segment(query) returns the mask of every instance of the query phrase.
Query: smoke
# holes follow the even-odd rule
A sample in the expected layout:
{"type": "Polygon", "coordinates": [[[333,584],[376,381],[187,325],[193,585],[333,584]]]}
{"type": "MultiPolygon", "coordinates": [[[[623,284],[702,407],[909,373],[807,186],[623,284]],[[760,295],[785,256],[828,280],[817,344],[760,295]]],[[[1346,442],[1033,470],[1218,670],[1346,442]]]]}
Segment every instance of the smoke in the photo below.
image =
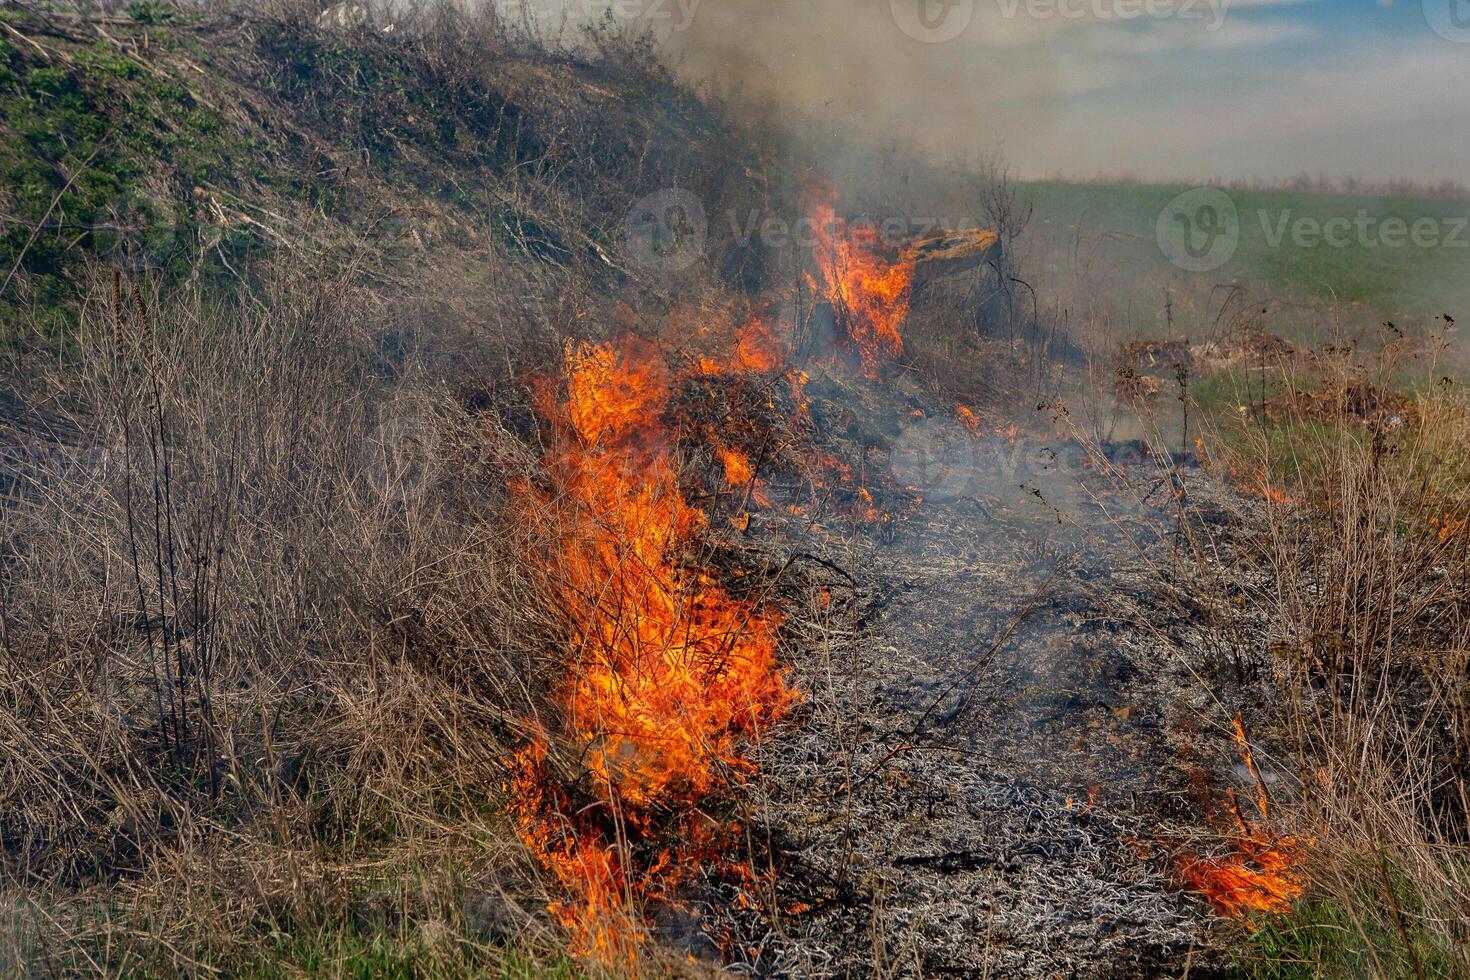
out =
{"type": "Polygon", "coordinates": [[[732,100],[805,115],[808,122],[862,134],[879,143],[900,142],[948,155],[987,155],[1023,129],[1044,129],[1057,108],[1045,91],[1014,92],[1008,51],[958,39],[947,42],[926,41],[907,35],[888,0],[806,0],[794,4],[771,0],[706,0],[682,32],[674,30],[668,40],[682,71],[732,100]]]}
{"type": "Polygon", "coordinates": [[[1433,36],[1418,14],[1385,5],[1349,25],[1325,21],[1312,4],[1280,0],[1151,0],[1143,17],[1135,0],[485,0],[548,33],[573,36],[579,27],[603,20],[656,35],[684,76],[741,105],[760,108],[811,129],[812,123],[959,159],[992,155],[1000,148],[1018,176],[1126,174],[1165,179],[1251,178],[1310,172],[1375,179],[1470,177],[1460,149],[1470,129],[1455,99],[1470,73],[1460,48],[1433,36]]]}
{"type": "MultiPolygon", "coordinates": [[[[682,77],[767,120],[831,134],[849,134],[876,145],[899,143],[921,152],[966,158],[993,156],[999,148],[1028,143],[1045,135],[1062,106],[1066,72],[1051,63],[1045,49],[1024,43],[1035,22],[995,17],[982,31],[968,0],[951,0],[969,27],[964,36],[940,41],[920,21],[903,13],[905,3],[917,7],[921,0],[497,0],[511,22],[534,24],[542,34],[571,40],[585,27],[601,22],[656,36],[682,77]],[[1039,85],[1026,80],[1039,76],[1047,80],[1039,85]]],[[[945,0],[933,0],[937,11],[946,11],[945,0]]]]}

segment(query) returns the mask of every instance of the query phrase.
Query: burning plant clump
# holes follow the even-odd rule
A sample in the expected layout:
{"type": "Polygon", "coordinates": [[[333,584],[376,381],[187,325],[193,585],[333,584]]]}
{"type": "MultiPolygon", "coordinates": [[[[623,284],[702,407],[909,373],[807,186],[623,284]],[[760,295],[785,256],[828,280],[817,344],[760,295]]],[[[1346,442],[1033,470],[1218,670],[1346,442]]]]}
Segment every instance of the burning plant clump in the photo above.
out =
{"type": "MultiPolygon", "coordinates": [[[[820,446],[807,373],[788,363],[787,349],[765,317],[692,313],[685,333],[713,352],[674,351],[635,337],[568,347],[559,377],[538,386],[537,409],[548,431],[545,486],[519,486],[517,506],[545,552],[539,557],[545,581],[565,612],[570,644],[567,675],[555,689],[557,720],[516,754],[511,766],[511,809],[526,845],[567,896],[550,910],[572,934],[576,952],[608,963],[632,963],[647,936],[642,911],[647,904],[680,905],[679,888],[704,869],[749,881],[755,874],[739,855],[738,829],[709,815],[711,801],[755,768],[748,746],[797,699],[776,664],[781,615],[770,603],[736,589],[737,574],[719,575],[718,531],[747,531],[757,510],[815,521],[830,505],[871,526],[890,519],[869,487],[909,499],[884,473],[868,473],[866,442],[858,447],[857,469],[820,446]]],[[[840,227],[830,197],[812,205],[819,232],[812,285],[833,309],[843,341],[869,379],[902,351],[901,325],[908,312],[916,259],[890,259],[873,230],[840,227]]]]}
{"type": "Polygon", "coordinates": [[[816,272],[806,278],[813,292],[832,307],[839,342],[855,350],[864,376],[877,379],[881,366],[895,360],[903,351],[902,325],[909,314],[917,259],[909,252],[890,258],[875,224],[850,224],[837,215],[835,191],[828,184],[816,183],[808,191],[807,214],[813,225],[816,239],[811,250],[816,272]]]}
{"type": "Polygon", "coordinates": [[[785,353],[768,323],[756,317],[739,326],[728,357],[699,357],[697,370],[678,380],[670,396],[666,415],[670,428],[679,431],[681,446],[692,456],[708,456],[715,472],[706,472],[697,493],[708,485],[725,488],[735,525],[744,531],[752,509],[774,506],[768,486],[773,477],[793,486],[801,476],[790,449],[812,438],[810,415],[800,395],[799,374],[785,371],[785,353]]]}
{"type": "Polygon", "coordinates": [[[564,605],[571,631],[570,671],[557,696],[562,714],[557,739],[576,753],[575,779],[552,778],[549,737],[538,737],[513,760],[511,789],[520,832],[533,853],[576,900],[554,906],[553,912],[573,933],[580,954],[625,963],[642,941],[638,904],[673,898],[672,888],[703,863],[719,859],[734,867],[732,829],[719,826],[700,809],[709,796],[754,767],[744,747],[796,699],[777,668],[775,654],[781,615],[756,601],[732,596],[695,554],[707,529],[707,515],[687,502],[681,488],[677,441],[664,416],[677,381],[657,347],[630,337],[616,342],[573,346],[565,355],[562,384],[542,386],[539,408],[552,433],[545,459],[554,492],[521,487],[521,506],[549,546],[543,560],[546,579],[564,605]]]}
{"type": "Polygon", "coordinates": [[[1200,895],[1222,915],[1244,916],[1254,912],[1280,914],[1288,912],[1292,904],[1305,891],[1297,870],[1299,858],[1290,839],[1273,839],[1242,835],[1231,838],[1231,853],[1210,858],[1187,853],[1177,858],[1177,875],[1183,887],[1200,895]]]}

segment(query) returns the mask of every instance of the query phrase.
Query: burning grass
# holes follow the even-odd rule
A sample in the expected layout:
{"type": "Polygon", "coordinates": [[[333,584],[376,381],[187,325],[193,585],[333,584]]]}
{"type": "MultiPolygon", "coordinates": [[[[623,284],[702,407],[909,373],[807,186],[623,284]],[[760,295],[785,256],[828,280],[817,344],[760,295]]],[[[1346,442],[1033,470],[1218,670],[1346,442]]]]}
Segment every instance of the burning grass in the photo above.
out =
{"type": "MultiPolygon", "coordinates": [[[[684,498],[677,434],[665,418],[679,379],[665,363],[665,352],[648,342],[628,337],[606,343],[569,346],[560,378],[542,384],[538,403],[551,435],[545,463],[553,489],[518,488],[518,508],[551,546],[542,558],[546,583],[562,602],[572,628],[569,672],[558,695],[561,723],[517,754],[510,795],[523,839],[574,900],[553,905],[555,917],[572,932],[577,952],[609,962],[632,963],[645,935],[638,916],[647,901],[676,901],[676,885],[718,859],[748,876],[754,874],[734,853],[739,835],[706,812],[705,802],[755,769],[747,747],[797,699],[775,662],[781,614],[762,599],[732,596],[700,548],[710,533],[707,515],[684,498]],[[567,745],[573,770],[559,781],[547,765],[548,739],[567,745]],[[572,807],[570,793],[589,797],[586,805],[572,807]]],[[[746,488],[756,479],[749,459],[734,445],[718,446],[729,483],[746,488]]],[[[747,327],[733,359],[736,364],[770,367],[777,356],[747,327]]],[[[688,370],[707,373],[714,365],[707,360],[688,370]]]]}
{"type": "Polygon", "coordinates": [[[1226,854],[1210,856],[1186,850],[1174,857],[1176,877],[1180,886],[1200,896],[1222,915],[1246,918],[1256,914],[1281,915],[1289,912],[1306,887],[1305,857],[1307,848],[1294,837],[1269,833],[1272,820],[1270,795],[1239,713],[1232,720],[1234,746],[1253,785],[1256,818],[1252,821],[1244,816],[1234,790],[1228,789],[1220,797],[1206,802],[1213,823],[1225,823],[1220,810],[1227,812],[1229,825],[1225,832],[1226,854]]]}
{"type": "Polygon", "coordinates": [[[1304,891],[1300,869],[1303,860],[1290,841],[1239,836],[1229,839],[1230,851],[1227,855],[1210,857],[1190,854],[1176,859],[1177,875],[1182,887],[1199,895],[1221,914],[1242,917],[1254,913],[1285,914],[1304,891]]]}
{"type": "MultiPolygon", "coordinates": [[[[1192,863],[1181,869],[1203,893],[1214,889],[1220,905],[1284,915],[1280,923],[1261,922],[1252,950],[1313,964],[1326,974],[1349,972],[1386,976],[1458,975],[1470,968],[1470,941],[1459,924],[1470,919],[1470,891],[1465,886],[1466,757],[1470,710],[1465,683],[1467,541],[1459,529],[1470,508],[1464,438],[1470,424],[1464,395],[1440,377],[1433,346],[1403,352],[1392,345],[1366,361],[1335,348],[1313,355],[1310,370],[1300,364],[1285,377],[1286,394],[1268,402],[1263,413],[1244,413],[1216,450],[1227,471],[1253,475],[1262,528],[1234,545],[1242,584],[1269,569],[1269,642],[1258,646],[1255,626],[1228,640],[1240,697],[1255,700],[1259,726],[1275,746],[1274,772],[1286,792],[1282,801],[1258,799],[1259,820],[1243,821],[1235,810],[1236,846],[1224,863],[1192,863]],[[1413,394],[1394,382],[1413,372],[1426,379],[1413,394]],[[1271,876],[1291,871],[1295,886],[1284,891],[1271,876]],[[1277,838],[1266,828],[1291,828],[1277,838]]],[[[1235,730],[1247,772],[1263,787],[1257,762],[1239,727],[1235,730]]],[[[1271,976],[1271,962],[1251,963],[1252,969],[1271,976]]]]}
{"type": "MultiPolygon", "coordinates": [[[[752,510],[773,506],[772,474],[809,479],[807,491],[827,497],[842,491],[856,519],[871,525],[886,520],[871,491],[847,463],[813,446],[806,372],[787,369],[787,354],[767,319],[748,315],[732,330],[694,328],[715,351],[690,355],[629,334],[603,343],[569,344],[558,375],[537,382],[537,409],[547,431],[546,486],[521,483],[514,489],[517,513],[545,546],[538,557],[546,589],[558,597],[569,624],[567,674],[556,691],[557,718],[515,755],[508,789],[522,839],[568,897],[552,903],[552,915],[571,933],[577,954],[612,964],[633,964],[648,937],[644,911],[649,904],[680,905],[679,885],[710,871],[749,881],[757,874],[738,854],[738,826],[714,817],[712,804],[757,768],[751,749],[797,700],[776,662],[782,614],[767,597],[731,591],[711,549],[729,527],[711,525],[709,508],[726,508],[731,528],[748,531],[752,510]],[[797,444],[808,462],[792,459],[797,444]]],[[[839,341],[870,380],[900,354],[915,259],[888,259],[869,233],[841,228],[830,196],[811,204],[819,231],[809,283],[839,315],[839,341]]],[[[787,485],[786,509],[806,513],[787,485]]]]}

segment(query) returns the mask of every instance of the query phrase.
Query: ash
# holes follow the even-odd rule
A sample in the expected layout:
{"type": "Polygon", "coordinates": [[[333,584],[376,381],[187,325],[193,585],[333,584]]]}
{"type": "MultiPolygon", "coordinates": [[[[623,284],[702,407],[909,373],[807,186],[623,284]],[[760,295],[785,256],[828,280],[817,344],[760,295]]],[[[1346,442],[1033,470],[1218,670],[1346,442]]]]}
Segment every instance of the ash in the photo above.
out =
{"type": "MultiPolygon", "coordinates": [[[[1225,968],[1210,939],[1218,924],[1200,902],[1171,888],[1156,843],[1165,829],[1198,823],[1178,721],[1200,695],[1187,661],[1199,638],[1166,582],[1181,511],[1170,497],[1187,491],[1195,517],[1225,495],[1207,475],[1186,466],[1163,471],[1146,459],[1120,460],[1122,477],[1101,478],[1080,449],[1038,447],[1021,442],[1033,466],[979,465],[961,496],[925,502],[886,531],[829,528],[804,546],[836,573],[826,579],[827,600],[792,620],[794,678],[808,697],[802,713],[761,747],[761,780],[752,786],[751,821],[763,827],[778,872],[765,908],[736,916],[735,972],[763,976],[959,975],[1008,977],[1216,975],[1225,968]]],[[[1016,449],[997,440],[995,459],[1015,461],[1016,449]]]]}

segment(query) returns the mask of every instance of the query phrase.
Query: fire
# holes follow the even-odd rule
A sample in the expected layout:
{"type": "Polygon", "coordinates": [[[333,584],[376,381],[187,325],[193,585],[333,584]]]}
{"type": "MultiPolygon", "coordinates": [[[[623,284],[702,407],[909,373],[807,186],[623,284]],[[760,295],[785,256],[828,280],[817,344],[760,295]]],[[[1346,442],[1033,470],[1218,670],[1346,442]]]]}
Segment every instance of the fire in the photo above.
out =
{"type": "Polygon", "coordinates": [[[763,319],[757,318],[748,321],[737,329],[734,363],[744,371],[762,373],[776,370],[784,361],[783,352],[769,324],[763,319]]]}
{"type": "Polygon", "coordinates": [[[865,377],[877,378],[880,365],[897,358],[903,351],[901,328],[910,310],[916,263],[914,256],[905,254],[891,260],[887,258],[876,225],[849,225],[836,214],[835,193],[828,185],[815,185],[809,193],[808,216],[814,226],[815,236],[812,253],[817,276],[807,278],[815,293],[830,303],[836,315],[839,335],[857,351],[865,377]]]}
{"type": "Polygon", "coordinates": [[[987,430],[980,416],[968,405],[958,404],[955,409],[955,417],[970,433],[978,438],[984,438],[988,435],[998,437],[1010,444],[1014,445],[1020,438],[1022,433],[1019,425],[1015,422],[996,422],[987,430]]]}
{"type": "MultiPolygon", "coordinates": [[[[569,346],[558,377],[539,385],[536,406],[550,433],[543,461],[549,486],[516,486],[515,499],[526,525],[544,546],[540,572],[569,624],[568,673],[554,693],[559,710],[553,732],[541,729],[511,762],[507,789],[520,836],[565,895],[549,911],[571,933],[576,953],[610,964],[633,964],[648,932],[639,912],[648,902],[677,902],[677,888],[701,867],[717,865],[737,877],[755,874],[737,859],[738,829],[707,816],[711,799],[755,768],[748,746],[797,699],[777,666],[776,647],[783,616],[768,604],[732,593],[698,552],[714,535],[707,512],[689,502],[690,456],[717,464],[724,484],[701,498],[737,501],[718,526],[748,531],[751,507],[771,507],[763,471],[772,457],[811,485],[815,514],[831,499],[867,524],[889,521],[859,471],[805,443],[812,430],[806,372],[790,366],[770,321],[726,308],[715,319],[734,326],[728,343],[708,353],[714,332],[707,310],[690,310],[680,335],[700,338],[704,353],[667,351],[634,337],[569,346]],[[780,381],[790,386],[790,429],[763,428],[741,414],[776,413],[780,381]],[[691,401],[729,407],[717,422],[688,416],[691,401]]],[[[873,229],[842,226],[830,192],[810,208],[818,229],[811,286],[832,305],[840,336],[870,378],[902,352],[917,259],[907,252],[892,259],[873,229]]],[[[784,500],[785,512],[806,517],[803,507],[784,500]]]]}
{"type": "Polygon", "coordinates": [[[1301,504],[1299,500],[1275,485],[1264,471],[1256,471],[1253,482],[1245,484],[1244,488],[1247,493],[1253,494],[1281,508],[1294,508],[1301,504]]]}
{"type": "Polygon", "coordinates": [[[1466,526],[1466,520],[1449,514],[1441,516],[1431,516],[1428,521],[1429,526],[1436,534],[1439,541],[1443,542],[1463,534],[1466,526]]]}
{"type": "MultiPolygon", "coordinates": [[[[1254,913],[1282,914],[1289,911],[1293,902],[1304,893],[1306,882],[1301,870],[1303,842],[1291,836],[1273,836],[1251,825],[1242,813],[1233,791],[1226,791],[1225,802],[1235,827],[1227,838],[1231,852],[1222,856],[1204,857],[1188,851],[1175,857],[1176,875],[1181,886],[1200,895],[1221,914],[1238,917],[1254,913]]],[[[1232,740],[1255,785],[1255,800],[1261,826],[1266,826],[1271,814],[1270,796],[1259,770],[1240,714],[1232,718],[1232,740]]]]}
{"type": "MultiPolygon", "coordinates": [[[[1270,815],[1270,801],[1265,782],[1261,776],[1254,757],[1254,753],[1246,734],[1242,717],[1238,712],[1232,719],[1233,732],[1232,736],[1239,754],[1255,784],[1257,806],[1262,819],[1268,819],[1270,815]]],[[[1235,812],[1239,818],[1238,807],[1235,812]]]]}
{"type": "Polygon", "coordinates": [[[1252,912],[1279,914],[1289,911],[1294,900],[1303,893],[1304,885],[1297,871],[1299,860],[1295,853],[1295,842],[1289,839],[1273,840],[1251,837],[1232,840],[1233,852],[1222,857],[1201,857],[1191,854],[1182,855],[1176,861],[1177,874],[1183,887],[1202,895],[1221,915],[1242,916],[1252,912]]]}
{"type": "Polygon", "coordinates": [[[539,740],[523,748],[513,759],[510,799],[520,835],[535,859],[553,873],[564,892],[577,897],[574,901],[556,901],[549,908],[555,920],[574,935],[573,953],[609,962],[632,962],[643,939],[641,923],[624,912],[620,854],[600,840],[594,830],[576,828],[561,815],[567,808],[565,797],[551,789],[546,774],[546,744],[539,740]]]}
{"type": "Polygon", "coordinates": [[[981,421],[976,412],[967,405],[959,404],[955,410],[956,417],[974,436],[982,436],[981,421]]]}
{"type": "MultiPolygon", "coordinates": [[[[703,799],[754,766],[743,747],[791,705],[795,697],[776,665],[779,614],[755,601],[730,595],[693,553],[707,530],[707,515],[689,504],[681,491],[674,435],[663,420],[676,377],[653,345],[631,339],[571,347],[564,358],[562,387],[544,385],[537,400],[553,436],[544,461],[557,493],[521,488],[521,506],[549,546],[544,575],[572,625],[571,669],[559,695],[565,718],[559,735],[574,751],[581,771],[574,783],[596,798],[591,806],[575,807],[548,772],[548,738],[537,738],[514,759],[510,789],[521,837],[574,900],[551,911],[572,931],[580,954],[623,963],[642,938],[631,902],[664,897],[694,863],[689,850],[721,838],[698,808],[703,799]],[[680,842],[649,857],[646,846],[663,837],[680,842]]],[[[748,483],[754,476],[748,459],[728,450],[723,459],[730,483],[748,483]]],[[[758,338],[737,347],[737,360],[764,364],[758,338]]]]}
{"type": "Polygon", "coordinates": [[[733,486],[743,487],[751,483],[754,477],[754,469],[747,455],[738,449],[727,447],[719,447],[718,452],[720,456],[727,482],[733,486]]]}

